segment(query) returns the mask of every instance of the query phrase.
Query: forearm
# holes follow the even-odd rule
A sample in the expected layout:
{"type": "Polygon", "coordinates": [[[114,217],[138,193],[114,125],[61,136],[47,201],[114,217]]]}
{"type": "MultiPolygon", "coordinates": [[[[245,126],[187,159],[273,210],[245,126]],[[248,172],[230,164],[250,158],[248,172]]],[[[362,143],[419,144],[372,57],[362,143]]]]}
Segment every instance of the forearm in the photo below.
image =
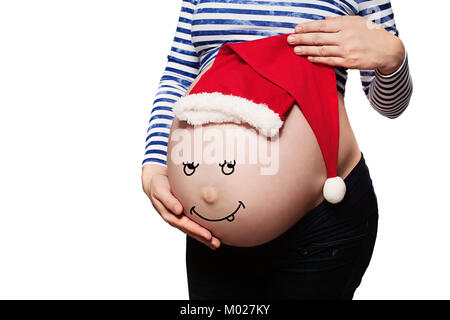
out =
{"type": "Polygon", "coordinates": [[[413,85],[409,70],[408,57],[407,51],[402,41],[399,37],[399,33],[394,20],[394,15],[389,0],[373,0],[360,3],[360,14],[369,20],[378,24],[382,29],[373,31],[383,40],[377,44],[373,49],[377,58],[374,62],[375,66],[374,70],[361,71],[361,78],[364,90],[371,105],[378,113],[389,118],[396,118],[405,111],[408,106],[412,95],[413,85]]]}
{"type": "Polygon", "coordinates": [[[386,71],[375,70],[375,76],[369,88],[368,97],[370,103],[375,110],[384,116],[392,119],[397,117],[405,111],[409,104],[413,89],[413,85],[409,69],[408,56],[405,50],[401,63],[394,68],[388,75],[386,71]]]}
{"type": "Polygon", "coordinates": [[[157,164],[161,166],[166,166],[167,148],[171,125],[173,120],[173,115],[172,106],[176,99],[183,94],[182,88],[178,88],[173,85],[172,86],[162,81],[157,94],[151,111],[145,144],[145,153],[142,165],[143,166],[149,163],[157,164]]]}
{"type": "Polygon", "coordinates": [[[183,0],[177,27],[171,49],[167,57],[167,65],[161,78],[159,87],[151,111],[145,144],[145,154],[142,163],[142,167],[150,163],[165,167],[167,163],[167,148],[170,131],[173,119],[173,115],[172,106],[187,90],[198,74],[199,68],[199,58],[191,40],[192,14],[194,12],[195,4],[194,0],[183,0]]]}

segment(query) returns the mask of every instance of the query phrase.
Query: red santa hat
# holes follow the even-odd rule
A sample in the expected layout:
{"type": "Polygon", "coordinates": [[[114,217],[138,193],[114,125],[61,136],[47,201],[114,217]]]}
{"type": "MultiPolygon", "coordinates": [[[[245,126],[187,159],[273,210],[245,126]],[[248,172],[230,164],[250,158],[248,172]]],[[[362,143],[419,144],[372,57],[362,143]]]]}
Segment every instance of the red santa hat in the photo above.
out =
{"type": "Polygon", "coordinates": [[[282,126],[287,113],[296,101],[313,131],[320,147],[327,169],[327,179],[323,188],[324,198],[331,203],[338,203],[344,198],[346,187],[343,179],[337,176],[337,170],[339,135],[339,119],[337,89],[334,68],[323,65],[314,64],[304,57],[296,55],[286,39],[289,34],[285,34],[251,41],[224,44],[220,49],[212,65],[203,75],[187,95],[180,98],[174,105],[174,115],[192,125],[199,125],[214,122],[248,123],[257,129],[260,133],[269,137],[276,135],[282,126]]]}

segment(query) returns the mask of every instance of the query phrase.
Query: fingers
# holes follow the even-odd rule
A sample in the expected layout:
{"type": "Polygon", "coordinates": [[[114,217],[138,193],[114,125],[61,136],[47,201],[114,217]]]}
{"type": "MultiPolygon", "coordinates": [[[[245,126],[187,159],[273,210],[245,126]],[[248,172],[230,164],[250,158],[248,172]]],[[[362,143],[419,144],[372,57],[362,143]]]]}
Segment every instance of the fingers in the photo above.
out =
{"type": "Polygon", "coordinates": [[[175,214],[179,215],[183,212],[183,208],[181,204],[174,196],[171,191],[167,176],[158,175],[160,176],[155,176],[152,180],[152,184],[151,188],[152,192],[151,196],[155,198],[161,202],[166,208],[175,214]]]}
{"type": "Polygon", "coordinates": [[[216,248],[220,247],[221,243],[219,239],[213,236],[211,240],[211,242],[215,248],[216,248]]]}
{"type": "Polygon", "coordinates": [[[167,209],[160,201],[155,199],[153,204],[155,208],[160,214],[164,221],[170,225],[208,245],[215,245],[218,247],[220,243],[217,238],[213,237],[210,231],[195,222],[184,215],[175,215],[167,210],[167,209]]]}
{"type": "Polygon", "coordinates": [[[340,31],[341,28],[340,17],[326,17],[326,19],[324,20],[318,20],[302,23],[298,25],[294,28],[296,33],[321,32],[326,32],[326,33],[330,32],[332,33],[340,31]]]}
{"type": "Polygon", "coordinates": [[[340,57],[322,57],[308,56],[308,60],[314,63],[324,64],[327,65],[336,67],[337,66],[344,66],[345,68],[345,64],[346,60],[344,58],[340,57]]]}
{"type": "Polygon", "coordinates": [[[184,215],[178,216],[172,215],[170,219],[174,226],[186,233],[186,232],[190,232],[199,235],[205,239],[207,240],[211,240],[212,236],[211,232],[197,223],[186,216],[184,215]]]}
{"type": "Polygon", "coordinates": [[[188,234],[192,234],[196,239],[214,249],[218,248],[220,245],[220,240],[216,237],[212,236],[211,232],[205,228],[201,226],[194,221],[183,215],[181,217],[184,221],[180,230],[188,234]]]}
{"type": "Polygon", "coordinates": [[[338,46],[298,46],[294,48],[294,52],[299,55],[306,56],[332,57],[342,57],[342,49],[338,46]]]}
{"type": "Polygon", "coordinates": [[[197,235],[193,234],[192,234],[188,232],[187,234],[198,241],[209,247],[210,249],[215,250],[220,246],[220,241],[218,238],[214,237],[212,237],[209,241],[202,238],[197,235]]]}
{"type": "Polygon", "coordinates": [[[289,44],[294,45],[313,45],[317,46],[326,45],[338,45],[340,42],[340,40],[336,33],[324,33],[321,32],[317,33],[302,33],[290,34],[287,39],[289,44]]]}
{"type": "Polygon", "coordinates": [[[196,222],[190,219],[186,215],[177,216],[167,211],[162,210],[161,216],[162,216],[164,220],[172,226],[178,229],[184,233],[192,237],[201,242],[209,247],[214,250],[220,246],[220,240],[212,235],[210,231],[196,223],[196,222]]]}
{"type": "Polygon", "coordinates": [[[203,243],[212,249],[217,249],[220,245],[220,240],[217,238],[212,236],[211,232],[183,214],[183,208],[181,204],[173,195],[171,191],[167,176],[165,175],[155,175],[151,180],[150,191],[147,193],[154,207],[161,216],[165,222],[203,243]]]}
{"type": "MultiPolygon", "coordinates": [[[[183,214],[183,208],[180,202],[172,194],[167,175],[164,171],[158,171],[154,174],[150,165],[148,165],[143,168],[142,180],[143,191],[146,193],[156,210],[167,223],[201,242],[214,250],[220,246],[220,240],[212,235],[210,231],[193,221],[183,214]]],[[[160,170],[159,166],[157,169],[160,170]]]]}

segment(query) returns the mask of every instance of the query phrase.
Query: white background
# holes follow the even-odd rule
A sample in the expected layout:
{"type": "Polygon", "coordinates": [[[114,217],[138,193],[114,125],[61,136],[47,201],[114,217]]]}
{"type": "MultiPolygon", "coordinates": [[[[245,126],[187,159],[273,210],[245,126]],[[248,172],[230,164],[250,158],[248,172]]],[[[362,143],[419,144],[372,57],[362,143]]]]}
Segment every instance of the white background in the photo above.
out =
{"type": "MultiPolygon", "coordinates": [[[[23,299],[188,299],[185,265],[185,235],[163,222],[142,191],[140,177],[149,113],[175,30],[181,1],[54,0],[26,1],[0,1],[0,299],[23,299]]],[[[449,299],[450,242],[449,173],[450,154],[448,150],[450,107],[448,96],[448,14],[450,7],[447,1],[427,1],[408,1],[392,0],[400,35],[407,47],[414,84],[414,95],[408,110],[396,121],[384,118],[371,109],[362,91],[357,71],[352,71],[347,85],[346,102],[351,122],[370,169],[379,201],[379,232],[373,258],[354,299],[449,299]]]]}

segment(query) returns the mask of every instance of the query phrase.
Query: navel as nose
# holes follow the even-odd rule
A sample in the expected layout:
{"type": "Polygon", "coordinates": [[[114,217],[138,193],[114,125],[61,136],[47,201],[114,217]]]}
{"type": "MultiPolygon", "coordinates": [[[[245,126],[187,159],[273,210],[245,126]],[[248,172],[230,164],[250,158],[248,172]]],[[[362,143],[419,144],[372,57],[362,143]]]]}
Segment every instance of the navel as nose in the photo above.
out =
{"type": "Polygon", "coordinates": [[[210,204],[211,204],[214,202],[218,199],[218,192],[216,188],[212,186],[205,186],[201,188],[201,195],[204,201],[210,204]]]}

